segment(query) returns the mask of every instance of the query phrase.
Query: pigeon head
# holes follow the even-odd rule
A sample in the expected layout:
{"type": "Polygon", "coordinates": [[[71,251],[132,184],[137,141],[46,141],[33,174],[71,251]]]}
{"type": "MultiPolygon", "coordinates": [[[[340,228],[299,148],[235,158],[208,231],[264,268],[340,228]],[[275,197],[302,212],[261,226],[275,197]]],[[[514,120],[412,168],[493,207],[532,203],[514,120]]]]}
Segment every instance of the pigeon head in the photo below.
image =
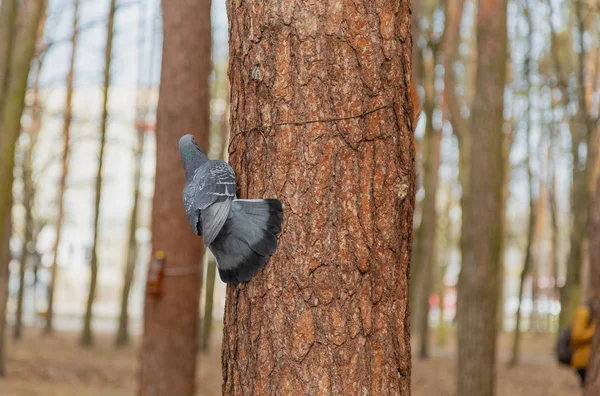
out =
{"type": "Polygon", "coordinates": [[[186,177],[186,180],[193,178],[195,170],[204,163],[208,159],[199,147],[192,134],[186,134],[179,139],[179,148],[181,157],[183,164],[186,177]]]}

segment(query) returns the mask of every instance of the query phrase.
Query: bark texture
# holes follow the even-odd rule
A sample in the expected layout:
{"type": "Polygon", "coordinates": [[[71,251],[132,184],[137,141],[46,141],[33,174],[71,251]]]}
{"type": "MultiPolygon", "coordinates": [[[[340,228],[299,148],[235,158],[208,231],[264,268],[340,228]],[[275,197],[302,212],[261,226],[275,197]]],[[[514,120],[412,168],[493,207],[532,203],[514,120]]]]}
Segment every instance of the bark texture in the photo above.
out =
{"type": "Polygon", "coordinates": [[[458,329],[458,396],[488,396],[494,394],[498,296],[500,283],[503,198],[502,184],[504,171],[503,160],[503,107],[507,37],[506,22],[507,4],[506,0],[479,0],[477,20],[477,69],[475,98],[473,102],[471,120],[471,135],[472,139],[469,178],[468,195],[478,199],[470,199],[464,209],[462,269],[459,276],[457,309],[458,329]]]}
{"type": "Polygon", "coordinates": [[[190,2],[163,1],[164,34],[160,94],[157,116],[157,158],[156,179],[152,218],[152,243],[154,252],[161,250],[166,254],[165,269],[183,272],[195,267],[197,271],[177,276],[166,276],[162,285],[162,295],[157,298],[147,294],[145,303],[144,322],[144,336],[141,351],[141,379],[139,389],[140,395],[175,395],[194,396],[196,362],[200,275],[202,270],[203,242],[191,230],[181,200],[181,195],[185,180],[177,143],[183,134],[194,134],[199,145],[204,148],[208,146],[209,114],[209,90],[208,79],[211,68],[210,9],[212,3],[208,0],[190,2]]]}
{"type": "Polygon", "coordinates": [[[53,248],[53,260],[51,268],[51,275],[50,284],[48,290],[48,305],[44,332],[47,334],[53,332],[53,312],[54,290],[57,275],[58,259],[58,253],[61,240],[64,211],[64,199],[66,188],[66,183],[69,171],[69,160],[70,130],[72,119],[72,102],[75,66],[75,59],[77,47],[78,27],[79,0],[74,0],[74,8],[73,29],[71,39],[71,49],[69,69],[67,76],[63,126],[62,170],[59,188],[58,203],[58,213],[56,221],[56,236],[53,248]]]}
{"type": "Polygon", "coordinates": [[[334,1],[313,2],[229,1],[231,117],[230,161],[237,175],[241,198],[276,197],[284,203],[284,224],[277,252],[255,278],[245,285],[228,285],[222,358],[224,395],[356,395],[410,395],[410,360],[408,292],[415,190],[413,105],[410,92],[411,68],[410,2],[385,0],[355,3],[334,1]]]}
{"type": "Polygon", "coordinates": [[[93,309],[93,305],[97,283],[98,263],[98,242],[100,211],[100,205],[102,194],[102,175],[106,137],[108,125],[108,109],[110,82],[111,75],[110,71],[112,56],[112,47],[114,32],[114,25],[116,10],[116,0],[111,0],[110,5],[107,26],[107,37],[105,51],[105,57],[103,95],[103,105],[100,136],[99,161],[95,183],[94,229],[93,232],[93,240],[91,252],[90,271],[90,281],[87,301],[82,333],[80,342],[82,346],[89,346],[93,344],[92,325],[93,309]]]}

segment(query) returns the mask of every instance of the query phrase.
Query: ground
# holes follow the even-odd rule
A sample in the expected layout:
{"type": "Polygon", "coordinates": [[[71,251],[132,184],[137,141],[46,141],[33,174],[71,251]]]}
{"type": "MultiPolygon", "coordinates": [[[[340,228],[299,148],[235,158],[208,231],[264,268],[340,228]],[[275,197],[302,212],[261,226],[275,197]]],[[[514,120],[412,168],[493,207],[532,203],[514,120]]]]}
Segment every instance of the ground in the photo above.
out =
{"type": "MultiPolygon", "coordinates": [[[[5,396],[105,396],[129,396],[135,394],[137,373],[136,364],[136,339],[133,346],[117,351],[112,345],[112,336],[97,336],[95,348],[82,350],[77,344],[77,333],[60,333],[50,336],[42,336],[39,330],[27,329],[22,340],[16,343],[9,338],[7,356],[7,377],[0,380],[0,395],[5,396]]],[[[554,361],[552,355],[553,335],[532,335],[526,334],[523,343],[523,363],[516,368],[508,368],[506,363],[509,347],[509,335],[502,335],[499,343],[498,396],[571,396],[580,394],[577,377],[570,369],[559,367],[554,361]]],[[[451,336],[447,347],[434,347],[434,357],[427,360],[413,358],[412,384],[413,396],[453,396],[456,370],[453,341],[451,336]]],[[[214,335],[212,351],[206,355],[200,354],[197,381],[198,396],[221,395],[220,338],[218,329],[214,335]]]]}

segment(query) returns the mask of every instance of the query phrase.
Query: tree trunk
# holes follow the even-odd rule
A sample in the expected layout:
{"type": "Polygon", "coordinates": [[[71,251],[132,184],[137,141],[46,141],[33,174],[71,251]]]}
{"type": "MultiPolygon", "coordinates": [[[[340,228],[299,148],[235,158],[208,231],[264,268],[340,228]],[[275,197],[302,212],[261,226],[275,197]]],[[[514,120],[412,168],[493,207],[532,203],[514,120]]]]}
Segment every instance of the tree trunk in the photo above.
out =
{"type": "Polygon", "coordinates": [[[0,127],[2,124],[2,111],[6,88],[6,84],[8,80],[8,73],[14,40],[16,15],[17,15],[17,0],[3,0],[0,4],[0,127]]]}
{"type": "MultiPolygon", "coordinates": [[[[0,243],[0,377],[4,377],[6,375],[5,366],[5,347],[6,314],[8,295],[9,265],[11,258],[10,245],[9,247],[12,225],[12,220],[9,210],[9,215],[5,221],[4,226],[3,239],[0,243]]],[[[8,205],[12,207],[10,200],[8,205]]]]}
{"type": "Polygon", "coordinates": [[[502,210],[503,152],[503,105],[506,70],[507,31],[506,26],[507,4],[506,0],[479,0],[477,20],[477,66],[476,89],[471,118],[471,150],[468,195],[477,199],[469,200],[464,209],[462,269],[459,276],[457,309],[458,329],[458,396],[472,395],[485,396],[494,395],[495,379],[495,362],[498,298],[501,269],[502,210]]]}
{"type": "Polygon", "coordinates": [[[410,92],[411,70],[410,2],[386,0],[376,3],[369,1],[356,5],[340,2],[316,3],[296,2],[294,7],[267,7],[259,0],[227,1],[230,28],[231,136],[230,158],[243,198],[272,197],[282,199],[285,220],[277,251],[261,272],[247,284],[227,286],[222,357],[224,395],[259,394],[305,395],[336,394],[410,395],[410,332],[408,294],[415,190],[413,105],[410,92]]]}
{"type": "MultiPolygon", "coordinates": [[[[14,47],[4,62],[0,60],[0,64],[9,62],[9,77],[4,83],[5,94],[0,112],[0,224],[5,224],[10,208],[9,203],[12,191],[15,145],[21,128],[21,118],[24,107],[24,102],[31,61],[33,57],[38,30],[46,4],[44,0],[27,0],[20,6],[18,18],[19,29],[15,32],[14,41],[20,44],[14,47]]],[[[4,229],[0,226],[0,241],[4,240],[4,229]]],[[[11,3],[11,0],[5,0],[2,5],[11,3]]]]}
{"type": "Polygon", "coordinates": [[[440,155],[441,133],[434,128],[432,120],[435,107],[435,66],[437,62],[437,50],[433,49],[433,60],[425,79],[425,96],[424,111],[427,117],[425,132],[422,142],[423,185],[425,193],[422,204],[421,224],[417,233],[420,242],[415,243],[415,253],[419,262],[419,274],[417,278],[418,297],[417,301],[419,314],[416,325],[419,336],[419,357],[424,358],[429,357],[429,298],[433,288],[436,254],[436,234],[437,224],[436,201],[440,155]]]}
{"type": "MultiPolygon", "coordinates": [[[[145,22],[145,18],[140,18],[138,29],[139,38],[138,42],[140,46],[138,56],[138,82],[136,96],[136,110],[137,146],[134,155],[133,205],[130,218],[128,242],[127,259],[121,297],[121,303],[119,319],[119,325],[115,339],[115,347],[122,347],[129,344],[129,338],[128,321],[129,323],[128,305],[130,290],[133,282],[138,253],[138,247],[136,239],[136,233],[138,225],[138,212],[140,197],[142,163],[144,151],[146,128],[146,120],[149,110],[148,92],[142,92],[144,85],[144,77],[150,80],[152,75],[153,69],[154,39],[151,40],[151,53],[148,61],[143,57],[144,51],[145,22]],[[143,67],[147,65],[147,69],[143,67]]],[[[154,38],[154,34],[152,31],[152,37],[154,38]]]]}
{"type": "Polygon", "coordinates": [[[141,376],[139,395],[194,395],[196,363],[200,275],[202,271],[203,243],[191,230],[181,202],[181,194],[185,180],[177,143],[183,134],[195,134],[197,143],[204,148],[208,147],[209,125],[209,76],[211,69],[210,0],[190,2],[163,1],[164,35],[160,95],[157,114],[157,155],[156,182],[152,218],[152,241],[154,256],[161,250],[166,256],[165,271],[173,271],[171,276],[166,272],[162,283],[160,296],[146,295],[144,318],[144,337],[141,349],[141,376]]]}
{"type": "Polygon", "coordinates": [[[216,274],[216,263],[214,259],[209,259],[207,262],[206,287],[205,298],[204,314],[201,343],[201,352],[208,352],[210,348],[210,338],[212,329],[213,319],[214,293],[216,274]]]}
{"type": "Polygon", "coordinates": [[[138,128],[140,128],[137,132],[138,136],[137,149],[136,147],[134,170],[134,200],[130,218],[128,242],[127,262],[124,277],[123,288],[121,298],[121,304],[119,320],[119,325],[115,342],[115,346],[120,347],[129,344],[128,319],[128,305],[129,295],[134,276],[137,257],[137,247],[136,234],[138,222],[137,220],[140,197],[141,173],[145,135],[144,124],[138,128]]]}
{"type": "Polygon", "coordinates": [[[77,46],[79,11],[79,0],[74,0],[74,6],[73,29],[71,39],[71,49],[69,69],[67,76],[66,87],[66,93],[64,109],[63,132],[62,169],[59,188],[58,203],[58,213],[56,221],[56,236],[53,248],[53,261],[51,267],[51,276],[50,283],[48,287],[48,305],[44,332],[49,335],[53,330],[53,313],[54,291],[57,276],[58,258],[58,254],[61,240],[64,211],[64,199],[66,188],[66,183],[69,171],[69,161],[70,129],[72,121],[72,102],[74,78],[76,50],[77,46]]]}
{"type": "Polygon", "coordinates": [[[21,338],[22,329],[23,303],[25,288],[25,276],[29,255],[29,247],[33,241],[33,208],[35,196],[35,190],[32,176],[33,158],[33,154],[41,128],[42,119],[42,115],[39,94],[39,81],[44,58],[40,57],[37,64],[35,79],[33,85],[33,102],[31,107],[32,117],[32,121],[29,131],[29,143],[25,151],[22,167],[23,189],[23,204],[25,211],[25,229],[21,252],[19,267],[19,287],[17,299],[17,308],[15,324],[13,330],[13,339],[17,340],[21,338]]]}
{"type": "Polygon", "coordinates": [[[107,29],[107,36],[105,52],[105,59],[103,95],[103,107],[100,136],[99,163],[96,176],[95,193],[94,221],[93,240],[91,252],[90,271],[90,280],[89,291],[84,320],[84,324],[80,342],[82,346],[91,346],[93,342],[92,328],[91,323],[93,315],[92,309],[95,296],[95,291],[97,284],[98,260],[98,242],[100,209],[100,205],[102,194],[102,175],[106,136],[108,125],[108,107],[110,83],[110,71],[112,56],[112,47],[114,31],[114,24],[116,9],[116,0],[111,0],[108,18],[107,29]]]}

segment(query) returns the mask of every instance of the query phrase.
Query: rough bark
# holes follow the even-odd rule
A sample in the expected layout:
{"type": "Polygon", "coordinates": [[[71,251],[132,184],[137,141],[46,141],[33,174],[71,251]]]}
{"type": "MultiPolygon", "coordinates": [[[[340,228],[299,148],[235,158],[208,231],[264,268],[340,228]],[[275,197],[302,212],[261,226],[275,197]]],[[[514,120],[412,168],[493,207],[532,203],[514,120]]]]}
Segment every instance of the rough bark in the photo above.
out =
{"type": "Polygon", "coordinates": [[[284,204],[284,224],[277,251],[261,272],[247,284],[227,286],[222,357],[224,395],[258,394],[305,395],[345,394],[410,395],[410,332],[408,296],[415,186],[413,105],[410,92],[411,70],[410,2],[406,0],[352,3],[334,1],[289,3],[228,0],[230,44],[231,126],[230,161],[236,172],[241,198],[276,197],[284,204]]]}
{"type": "MultiPolygon", "coordinates": [[[[20,6],[18,18],[19,29],[15,32],[14,41],[20,44],[14,47],[9,57],[9,78],[4,82],[5,94],[0,112],[0,224],[5,224],[10,208],[8,204],[12,192],[15,144],[19,134],[26,90],[31,61],[33,57],[38,29],[40,22],[45,11],[46,4],[44,0],[27,0],[20,6]]],[[[0,226],[0,241],[4,240],[4,228],[0,226]]]]}
{"type": "Polygon", "coordinates": [[[64,108],[63,125],[63,132],[62,165],[58,197],[58,214],[56,220],[56,235],[53,248],[53,259],[51,267],[51,277],[48,289],[48,305],[44,332],[48,334],[53,332],[53,322],[54,290],[57,276],[58,258],[58,254],[61,240],[64,211],[64,199],[66,188],[66,183],[69,171],[70,141],[70,129],[72,121],[72,102],[74,78],[75,66],[75,59],[77,46],[79,11],[79,0],[74,0],[74,8],[73,29],[71,37],[71,48],[69,68],[66,81],[66,92],[64,108]]]}
{"type": "Polygon", "coordinates": [[[108,125],[108,107],[110,83],[111,74],[110,69],[112,57],[112,47],[114,31],[114,24],[116,9],[116,0],[111,0],[107,25],[107,36],[105,52],[104,80],[103,91],[103,105],[100,136],[99,159],[98,169],[95,180],[95,198],[93,239],[91,252],[90,271],[90,280],[88,296],[84,318],[83,329],[80,341],[82,346],[91,346],[93,343],[93,339],[91,323],[93,314],[93,305],[97,283],[98,263],[98,242],[100,211],[100,205],[102,193],[102,175],[106,136],[108,125]]]}
{"type": "MultiPolygon", "coordinates": [[[[4,239],[0,243],[0,377],[6,376],[5,365],[5,351],[6,313],[8,294],[9,266],[11,255],[9,244],[12,226],[12,221],[10,213],[3,226],[4,230],[4,239]]],[[[8,204],[12,207],[10,200],[8,204]]]]}
{"type": "Polygon", "coordinates": [[[479,0],[477,20],[477,69],[475,98],[473,102],[471,120],[471,158],[468,196],[477,197],[464,208],[462,269],[459,276],[457,309],[458,329],[458,396],[476,395],[485,396],[494,395],[498,296],[500,283],[501,263],[502,213],[502,185],[504,169],[502,160],[503,142],[503,103],[506,72],[507,32],[506,26],[507,4],[506,0],[479,0]]]}
{"type": "Polygon", "coordinates": [[[202,271],[203,243],[191,230],[181,203],[181,194],[184,184],[184,176],[177,144],[180,137],[185,134],[194,134],[200,147],[207,147],[209,132],[209,90],[208,79],[211,69],[210,0],[190,2],[163,1],[163,25],[164,29],[163,56],[157,126],[157,157],[156,180],[152,218],[152,243],[154,252],[162,251],[166,254],[165,270],[181,270],[185,275],[164,277],[160,298],[146,295],[144,318],[144,336],[141,351],[141,376],[139,395],[194,395],[196,362],[200,275],[202,271]],[[191,268],[197,268],[194,272],[186,272],[191,268]]]}
{"type": "Polygon", "coordinates": [[[427,117],[425,133],[421,143],[422,151],[423,182],[424,194],[422,206],[421,222],[417,234],[418,244],[415,240],[415,254],[418,258],[419,264],[419,274],[417,278],[417,301],[419,313],[416,326],[419,337],[419,356],[426,359],[429,355],[429,298],[433,288],[433,284],[436,256],[436,238],[437,224],[436,201],[440,155],[441,133],[434,128],[432,120],[435,107],[435,101],[436,95],[434,82],[435,78],[435,67],[437,63],[437,49],[433,48],[433,60],[425,79],[425,99],[423,109],[427,117]]]}
{"type": "Polygon", "coordinates": [[[17,308],[15,322],[13,329],[13,339],[17,340],[21,338],[22,331],[23,304],[25,288],[25,276],[29,255],[29,247],[33,242],[34,237],[33,232],[33,208],[35,196],[35,188],[32,177],[33,158],[33,154],[41,128],[42,116],[39,92],[39,80],[43,64],[41,56],[37,64],[35,79],[33,85],[33,102],[31,108],[32,118],[32,122],[28,132],[29,136],[29,143],[25,150],[22,167],[23,189],[22,203],[25,210],[25,229],[21,251],[19,267],[19,286],[17,298],[17,308]]]}

